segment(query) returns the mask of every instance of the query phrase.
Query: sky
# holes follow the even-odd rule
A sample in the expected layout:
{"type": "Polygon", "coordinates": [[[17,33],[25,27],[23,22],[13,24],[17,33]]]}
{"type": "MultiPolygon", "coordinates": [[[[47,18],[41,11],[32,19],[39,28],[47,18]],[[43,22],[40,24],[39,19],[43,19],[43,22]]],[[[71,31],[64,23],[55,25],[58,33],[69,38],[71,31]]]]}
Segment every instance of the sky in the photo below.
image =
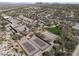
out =
{"type": "Polygon", "coordinates": [[[79,2],[79,0],[0,0],[0,2],[79,2]]]}

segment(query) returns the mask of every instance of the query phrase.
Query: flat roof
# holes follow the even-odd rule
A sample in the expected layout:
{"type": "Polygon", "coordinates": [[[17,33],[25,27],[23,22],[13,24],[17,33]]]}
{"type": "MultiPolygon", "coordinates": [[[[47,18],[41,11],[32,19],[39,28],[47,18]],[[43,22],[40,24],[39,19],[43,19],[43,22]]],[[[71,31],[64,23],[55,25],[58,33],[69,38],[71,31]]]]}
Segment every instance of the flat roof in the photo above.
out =
{"type": "Polygon", "coordinates": [[[78,30],[79,30],[79,25],[71,27],[74,28],[78,30]]]}
{"type": "Polygon", "coordinates": [[[29,28],[24,25],[21,25],[15,28],[18,32],[21,32],[25,30],[25,28],[29,30],[29,28]]]}
{"type": "Polygon", "coordinates": [[[6,32],[0,31],[0,37],[2,37],[5,33],[6,32]]]}
{"type": "Polygon", "coordinates": [[[39,49],[32,43],[28,40],[27,39],[25,40],[22,41],[22,39],[19,43],[24,50],[28,55],[33,55],[38,52],[39,52],[39,49]]]}
{"type": "Polygon", "coordinates": [[[26,17],[22,15],[19,15],[19,18],[23,19],[23,20],[32,22],[32,19],[26,17]]]}
{"type": "Polygon", "coordinates": [[[30,40],[31,41],[40,49],[43,50],[47,48],[48,46],[49,48],[49,44],[44,41],[43,40],[39,38],[34,35],[33,36],[30,40]]]}
{"type": "Polygon", "coordinates": [[[74,28],[78,30],[79,30],[79,23],[76,23],[74,27],[73,25],[72,28],[74,28]]]}
{"type": "Polygon", "coordinates": [[[46,31],[45,31],[41,33],[50,39],[54,41],[57,37],[58,36],[50,32],[46,31]]]}

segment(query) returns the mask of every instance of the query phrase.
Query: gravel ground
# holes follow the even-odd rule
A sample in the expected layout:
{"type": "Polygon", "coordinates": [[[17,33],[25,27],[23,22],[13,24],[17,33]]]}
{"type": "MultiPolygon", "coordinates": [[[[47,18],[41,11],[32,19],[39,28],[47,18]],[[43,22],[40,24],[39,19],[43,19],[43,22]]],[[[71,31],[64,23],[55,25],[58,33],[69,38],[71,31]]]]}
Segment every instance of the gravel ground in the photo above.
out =
{"type": "Polygon", "coordinates": [[[0,38],[0,56],[25,56],[25,53],[24,52],[17,42],[11,39],[10,34],[12,32],[5,32],[5,35],[4,36],[0,38]]]}

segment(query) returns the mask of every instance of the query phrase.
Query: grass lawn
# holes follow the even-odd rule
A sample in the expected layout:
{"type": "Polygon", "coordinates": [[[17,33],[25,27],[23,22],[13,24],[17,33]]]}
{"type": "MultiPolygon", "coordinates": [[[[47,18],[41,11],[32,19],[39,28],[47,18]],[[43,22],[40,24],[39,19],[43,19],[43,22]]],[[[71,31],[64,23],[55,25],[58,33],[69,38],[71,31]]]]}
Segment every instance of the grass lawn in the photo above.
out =
{"type": "Polygon", "coordinates": [[[45,29],[52,33],[57,35],[61,35],[60,32],[60,30],[56,27],[50,27],[52,28],[47,28],[45,29]]]}

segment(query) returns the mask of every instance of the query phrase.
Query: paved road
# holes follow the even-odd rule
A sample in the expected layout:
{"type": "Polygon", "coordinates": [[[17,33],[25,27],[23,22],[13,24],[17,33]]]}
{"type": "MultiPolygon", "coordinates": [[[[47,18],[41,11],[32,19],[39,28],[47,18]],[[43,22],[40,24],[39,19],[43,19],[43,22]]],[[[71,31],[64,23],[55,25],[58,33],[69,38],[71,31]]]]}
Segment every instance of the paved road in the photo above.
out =
{"type": "Polygon", "coordinates": [[[75,56],[79,56],[79,43],[76,47],[76,48],[72,55],[75,56]]]}

